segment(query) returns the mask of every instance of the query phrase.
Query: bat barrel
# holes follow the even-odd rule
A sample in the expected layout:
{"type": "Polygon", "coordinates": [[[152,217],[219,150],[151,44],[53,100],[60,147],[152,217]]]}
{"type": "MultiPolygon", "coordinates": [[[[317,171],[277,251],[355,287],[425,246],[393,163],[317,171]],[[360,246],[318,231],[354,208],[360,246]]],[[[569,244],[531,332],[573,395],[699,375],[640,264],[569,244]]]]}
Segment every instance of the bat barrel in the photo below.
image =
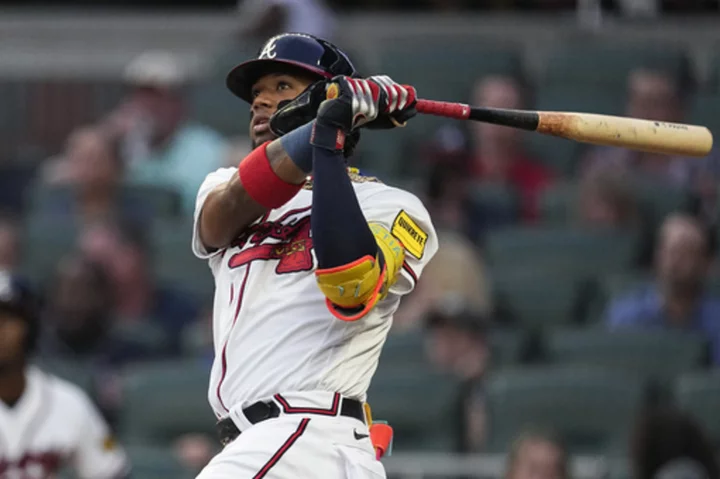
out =
{"type": "Polygon", "coordinates": [[[705,127],[613,116],[583,113],[549,112],[539,112],[538,132],[598,145],[615,146],[662,154],[698,157],[706,156],[712,148],[713,138],[709,130],[705,127]]]}

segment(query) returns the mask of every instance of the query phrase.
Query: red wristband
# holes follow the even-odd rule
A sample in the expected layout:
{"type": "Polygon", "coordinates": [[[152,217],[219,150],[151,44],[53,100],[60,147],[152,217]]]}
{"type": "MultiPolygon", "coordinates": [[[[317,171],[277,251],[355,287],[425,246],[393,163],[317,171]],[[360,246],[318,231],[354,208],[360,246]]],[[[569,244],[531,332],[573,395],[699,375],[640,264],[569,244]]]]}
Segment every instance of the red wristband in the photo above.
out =
{"type": "Polygon", "coordinates": [[[265,208],[272,209],[278,208],[286,203],[295,196],[302,187],[302,185],[291,184],[283,180],[273,171],[266,153],[269,141],[254,150],[240,162],[238,169],[240,181],[248,194],[253,200],[265,208]]]}

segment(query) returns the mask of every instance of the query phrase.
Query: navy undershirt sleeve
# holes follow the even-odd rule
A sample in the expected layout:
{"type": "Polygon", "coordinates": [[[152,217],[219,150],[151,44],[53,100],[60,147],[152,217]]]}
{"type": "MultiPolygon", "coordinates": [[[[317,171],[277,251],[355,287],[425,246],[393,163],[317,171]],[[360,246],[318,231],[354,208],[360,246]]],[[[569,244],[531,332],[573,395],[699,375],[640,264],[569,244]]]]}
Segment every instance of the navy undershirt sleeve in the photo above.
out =
{"type": "MultiPolygon", "coordinates": [[[[378,246],[361,209],[348,173],[342,151],[334,151],[313,145],[313,177],[311,227],[314,248],[317,256],[319,269],[331,268],[348,264],[367,255],[374,257],[378,254],[378,246]]],[[[325,131],[317,131],[315,135],[326,134],[337,135],[337,129],[316,125],[316,129],[325,131]]]]}

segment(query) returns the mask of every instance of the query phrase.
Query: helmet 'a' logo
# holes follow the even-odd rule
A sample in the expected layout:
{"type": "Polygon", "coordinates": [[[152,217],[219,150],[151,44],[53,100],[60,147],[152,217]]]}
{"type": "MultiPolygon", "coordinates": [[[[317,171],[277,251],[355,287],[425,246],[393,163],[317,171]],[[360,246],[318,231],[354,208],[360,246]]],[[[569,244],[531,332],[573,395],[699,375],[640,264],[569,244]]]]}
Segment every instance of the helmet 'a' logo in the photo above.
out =
{"type": "Polygon", "coordinates": [[[263,48],[259,56],[259,59],[272,59],[276,57],[277,53],[275,52],[276,44],[274,39],[268,42],[263,48]]]}

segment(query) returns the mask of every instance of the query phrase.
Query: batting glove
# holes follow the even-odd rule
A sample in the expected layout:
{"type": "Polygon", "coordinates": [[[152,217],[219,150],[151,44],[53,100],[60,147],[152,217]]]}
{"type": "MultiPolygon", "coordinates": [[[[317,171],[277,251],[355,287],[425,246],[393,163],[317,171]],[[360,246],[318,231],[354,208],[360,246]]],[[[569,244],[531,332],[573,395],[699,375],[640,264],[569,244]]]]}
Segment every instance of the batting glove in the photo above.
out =
{"type": "Polygon", "coordinates": [[[370,81],[380,86],[382,93],[381,98],[382,112],[375,121],[368,123],[366,127],[370,129],[387,129],[405,126],[408,120],[415,116],[417,112],[415,108],[417,101],[417,94],[414,87],[407,85],[400,85],[389,77],[385,75],[370,77],[370,81]]]}

